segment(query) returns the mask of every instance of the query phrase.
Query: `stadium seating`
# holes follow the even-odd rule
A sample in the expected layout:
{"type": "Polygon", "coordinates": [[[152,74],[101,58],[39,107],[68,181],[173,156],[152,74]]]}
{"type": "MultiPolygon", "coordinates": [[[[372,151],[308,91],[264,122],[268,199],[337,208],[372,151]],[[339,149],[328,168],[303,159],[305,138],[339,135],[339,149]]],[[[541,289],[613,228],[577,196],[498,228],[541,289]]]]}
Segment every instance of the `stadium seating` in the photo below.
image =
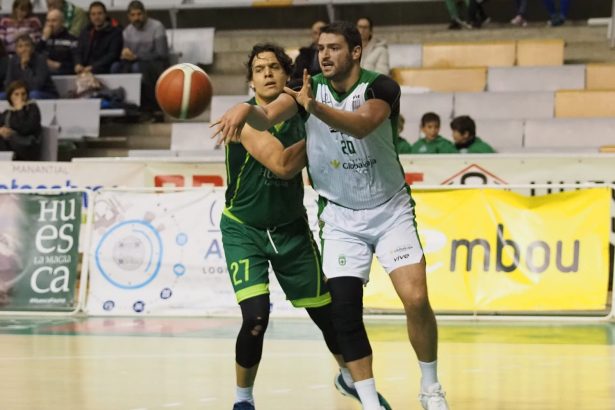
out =
{"type": "MultiPolygon", "coordinates": [[[[58,138],[65,139],[79,139],[85,136],[90,137],[98,137],[100,125],[100,99],[60,99],[58,100],[37,100],[37,104],[41,112],[41,125],[46,126],[54,126],[58,128],[59,132],[58,138]]],[[[0,111],[6,110],[9,106],[7,101],[0,101],[0,111]]]]}
{"type": "Polygon", "coordinates": [[[427,43],[423,45],[423,67],[441,68],[460,67],[470,67],[487,66],[491,67],[500,66],[514,66],[516,57],[516,45],[515,41],[489,41],[491,42],[437,43],[427,43]]]}
{"type": "Polygon", "coordinates": [[[390,68],[405,67],[422,67],[422,45],[418,44],[388,44],[389,58],[389,64],[390,68]]]}
{"type": "Polygon", "coordinates": [[[525,135],[524,146],[528,148],[573,148],[581,151],[589,149],[595,151],[603,145],[613,144],[615,133],[615,118],[609,119],[604,118],[598,119],[577,118],[575,119],[562,119],[528,120],[525,124],[525,135]]]}
{"type": "Polygon", "coordinates": [[[487,76],[487,90],[492,91],[555,91],[565,89],[585,89],[585,65],[563,65],[561,66],[523,67],[492,67],[488,69],[487,76]]]}
{"type": "Polygon", "coordinates": [[[172,125],[171,142],[171,151],[181,152],[185,154],[197,151],[201,154],[218,157],[224,159],[225,152],[224,148],[216,145],[216,140],[211,138],[212,131],[209,127],[210,123],[197,122],[193,123],[175,123],[172,125]]]}
{"type": "Polygon", "coordinates": [[[555,93],[555,116],[561,118],[570,118],[591,117],[595,118],[606,117],[615,117],[615,90],[563,90],[555,93]]]}
{"type": "MultiPolygon", "coordinates": [[[[112,89],[123,88],[125,92],[125,102],[137,105],[140,105],[141,95],[141,74],[99,74],[95,76],[101,83],[105,89],[112,89]]],[[[63,75],[59,76],[53,76],[52,79],[56,87],[61,98],[73,98],[75,87],[75,75],[63,75]]]]}
{"type": "Polygon", "coordinates": [[[528,119],[552,118],[554,110],[554,96],[553,92],[484,92],[482,93],[456,93],[454,103],[454,115],[468,115],[475,119],[503,119],[512,120],[517,119],[521,120],[528,119]]]}
{"type": "Polygon", "coordinates": [[[218,119],[230,108],[234,105],[243,102],[247,101],[252,97],[245,95],[213,95],[210,108],[210,121],[214,121],[218,119]]]}
{"type": "Polygon", "coordinates": [[[519,66],[541,66],[562,65],[564,61],[564,50],[565,42],[561,39],[523,39],[517,41],[516,58],[516,64],[519,66]]]}
{"type": "Polygon", "coordinates": [[[11,151],[0,151],[0,161],[12,161],[13,159],[14,153],[11,151]]]}
{"type": "Polygon", "coordinates": [[[401,113],[405,118],[406,122],[419,121],[425,112],[434,112],[439,115],[444,123],[453,116],[453,93],[418,93],[416,94],[401,94],[400,107],[401,113]]]}
{"type": "Polygon", "coordinates": [[[586,67],[586,88],[592,90],[611,89],[615,89],[615,64],[588,64],[586,67]]]}
{"type": "Polygon", "coordinates": [[[209,65],[213,63],[214,37],[215,28],[209,27],[203,27],[201,28],[193,28],[171,29],[166,30],[168,42],[173,53],[177,54],[178,58],[178,62],[196,63],[209,65]]]}
{"type": "Polygon", "coordinates": [[[41,139],[41,161],[57,161],[58,157],[58,142],[60,131],[59,127],[55,126],[44,126],[43,129],[43,133],[41,139]]]}
{"type": "Polygon", "coordinates": [[[487,69],[479,67],[477,68],[396,68],[391,71],[391,77],[402,85],[440,92],[459,91],[476,92],[484,90],[487,82],[487,69]]]}

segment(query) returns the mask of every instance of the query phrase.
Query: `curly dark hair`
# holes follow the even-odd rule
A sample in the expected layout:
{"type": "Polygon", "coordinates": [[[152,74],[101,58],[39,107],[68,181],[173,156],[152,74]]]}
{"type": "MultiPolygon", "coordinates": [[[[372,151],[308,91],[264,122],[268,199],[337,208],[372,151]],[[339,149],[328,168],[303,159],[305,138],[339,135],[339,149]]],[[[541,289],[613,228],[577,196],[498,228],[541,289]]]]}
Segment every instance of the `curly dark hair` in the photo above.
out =
{"type": "Polygon", "coordinates": [[[291,58],[287,55],[283,48],[275,44],[271,43],[261,43],[253,46],[252,50],[249,56],[246,64],[247,72],[247,80],[251,81],[253,76],[252,67],[253,62],[256,56],[264,52],[271,52],[273,53],[287,75],[290,76],[292,69],[292,62],[291,58]]]}

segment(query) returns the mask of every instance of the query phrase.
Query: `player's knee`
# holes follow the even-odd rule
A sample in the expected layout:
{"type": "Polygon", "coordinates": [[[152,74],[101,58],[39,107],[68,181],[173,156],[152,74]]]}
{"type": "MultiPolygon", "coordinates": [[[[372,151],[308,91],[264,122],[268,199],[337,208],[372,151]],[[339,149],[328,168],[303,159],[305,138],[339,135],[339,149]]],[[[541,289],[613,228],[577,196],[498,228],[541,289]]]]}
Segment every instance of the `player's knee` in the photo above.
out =
{"type": "Polygon", "coordinates": [[[342,334],[349,333],[355,333],[359,329],[363,328],[362,311],[362,307],[360,303],[344,302],[334,302],[332,304],[332,318],[334,326],[337,332],[342,334]]]}
{"type": "Polygon", "coordinates": [[[346,362],[357,360],[369,356],[372,352],[362,319],[362,307],[360,302],[356,303],[334,303],[332,307],[333,309],[333,322],[338,338],[343,357],[346,362]]]}
{"type": "Polygon", "coordinates": [[[429,302],[428,295],[426,290],[418,289],[413,289],[410,291],[402,294],[402,302],[404,306],[406,313],[411,314],[415,312],[420,312],[424,310],[429,308],[429,302]]]}
{"type": "Polygon", "coordinates": [[[268,323],[268,314],[244,314],[243,321],[237,340],[236,347],[236,363],[245,368],[251,368],[260,362],[262,355],[262,349],[264,336],[268,323]]]}
{"type": "Polygon", "coordinates": [[[268,315],[252,315],[244,316],[242,326],[242,330],[247,334],[253,337],[263,337],[268,325],[268,321],[269,319],[268,315]]]}

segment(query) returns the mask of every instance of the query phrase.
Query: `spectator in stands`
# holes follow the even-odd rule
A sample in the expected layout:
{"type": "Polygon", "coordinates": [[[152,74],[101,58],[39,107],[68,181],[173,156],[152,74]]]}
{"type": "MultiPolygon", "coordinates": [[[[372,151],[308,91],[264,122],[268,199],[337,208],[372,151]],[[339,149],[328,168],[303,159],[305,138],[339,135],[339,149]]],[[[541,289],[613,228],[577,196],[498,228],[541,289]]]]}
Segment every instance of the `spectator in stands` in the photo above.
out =
{"type": "Polygon", "coordinates": [[[47,0],[47,4],[48,10],[56,9],[62,11],[64,18],[63,24],[71,35],[78,37],[88,21],[88,17],[85,10],[65,0],[47,0]]]}
{"type": "Polygon", "coordinates": [[[15,155],[15,160],[25,160],[34,161],[40,159],[40,144],[42,131],[40,110],[35,102],[28,99],[28,92],[27,85],[22,81],[17,81],[10,83],[7,89],[7,97],[10,107],[0,115],[0,151],[13,151],[15,155]]]}
{"type": "Polygon", "coordinates": [[[458,30],[462,28],[471,28],[471,25],[466,22],[462,19],[460,17],[458,6],[459,3],[464,3],[467,8],[469,4],[469,0],[462,0],[464,1],[456,0],[444,0],[451,20],[448,28],[452,30],[458,30]]]}
{"type": "Polygon", "coordinates": [[[398,132],[396,137],[395,144],[398,154],[408,154],[412,152],[412,147],[410,143],[404,138],[401,135],[404,129],[405,123],[405,118],[400,114],[398,118],[397,129],[398,132]]]}
{"type": "Polygon", "coordinates": [[[77,51],[75,55],[75,71],[78,75],[83,72],[91,72],[95,74],[102,73],[110,73],[112,63],[119,60],[123,45],[122,31],[108,16],[105,4],[99,1],[95,1],[90,4],[88,13],[90,22],[82,31],[78,39],[78,44],[77,51]]]}
{"type": "Polygon", "coordinates": [[[489,145],[476,136],[476,125],[472,118],[468,116],[460,116],[455,118],[454,118],[450,125],[453,132],[453,137],[455,144],[455,146],[460,153],[495,153],[495,150],[489,145]]]}
{"type": "Polygon", "coordinates": [[[27,34],[21,34],[16,41],[16,54],[9,62],[5,84],[9,85],[17,80],[23,81],[26,85],[30,92],[29,97],[33,99],[44,99],[57,98],[58,94],[50,75],[46,59],[44,55],[35,51],[34,44],[31,37],[27,34]]]}
{"type": "Polygon", "coordinates": [[[306,69],[311,76],[315,75],[321,72],[320,65],[318,59],[318,39],[320,35],[320,31],[327,23],[319,20],[314,23],[311,28],[312,43],[309,46],[300,48],[299,53],[295,60],[293,71],[291,74],[291,78],[290,82],[291,86],[301,83],[303,78],[303,70],[306,69]]]}
{"type": "Polygon", "coordinates": [[[155,85],[158,78],[169,64],[169,53],[166,32],[165,28],[161,22],[152,18],[148,17],[143,2],[135,0],[128,4],[128,17],[130,24],[123,30],[123,37],[124,47],[121,53],[121,61],[112,64],[111,73],[142,73],[141,108],[147,112],[154,112],[160,110],[155,97],[155,85]]]}
{"type": "Polygon", "coordinates": [[[563,25],[568,16],[570,4],[570,0],[560,0],[559,5],[559,11],[555,4],[555,0],[542,0],[549,14],[550,18],[548,25],[554,27],[563,25]]]}
{"type": "Polygon", "coordinates": [[[0,43],[0,84],[3,86],[5,83],[7,73],[8,69],[8,64],[10,60],[5,48],[4,44],[1,40],[0,43]]]}
{"type": "Polygon", "coordinates": [[[15,52],[15,42],[18,36],[22,34],[27,34],[31,36],[33,41],[36,42],[40,39],[42,27],[39,18],[33,15],[33,6],[30,0],[14,0],[12,7],[12,13],[10,17],[3,17],[0,21],[0,40],[3,41],[7,52],[11,54],[15,52]]]}
{"type": "Polygon", "coordinates": [[[487,24],[491,21],[484,9],[483,5],[487,0],[469,0],[468,13],[468,19],[471,24],[473,28],[480,28],[487,24]]]}
{"type": "Polygon", "coordinates": [[[511,24],[518,26],[525,27],[527,26],[526,14],[527,12],[527,0],[515,0],[516,6],[516,16],[511,20],[511,24]]]}
{"type": "Polygon", "coordinates": [[[361,17],[356,21],[356,26],[361,36],[362,44],[361,67],[365,69],[387,75],[389,74],[389,61],[388,48],[385,40],[379,39],[373,37],[373,23],[371,19],[367,17],[361,17]]]}
{"type": "Polygon", "coordinates": [[[47,14],[46,20],[41,39],[36,47],[37,51],[46,55],[48,68],[51,75],[60,75],[73,74],[75,65],[74,57],[77,47],[77,38],[71,34],[69,32],[64,25],[64,18],[62,12],[57,9],[50,9],[47,14]]]}
{"type": "Polygon", "coordinates": [[[418,139],[412,146],[412,154],[426,154],[449,153],[456,153],[458,152],[454,144],[440,135],[439,134],[441,124],[440,117],[436,114],[432,112],[428,112],[421,117],[421,132],[423,136],[418,139]]]}

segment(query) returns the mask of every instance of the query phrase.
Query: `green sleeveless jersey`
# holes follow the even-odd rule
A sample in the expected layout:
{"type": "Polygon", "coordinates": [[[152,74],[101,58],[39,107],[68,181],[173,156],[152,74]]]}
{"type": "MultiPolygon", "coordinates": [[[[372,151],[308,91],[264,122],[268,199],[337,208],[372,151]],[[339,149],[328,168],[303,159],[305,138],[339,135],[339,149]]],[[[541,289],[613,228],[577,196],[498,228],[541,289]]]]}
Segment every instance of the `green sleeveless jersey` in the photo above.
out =
{"type": "MultiPolygon", "coordinates": [[[[301,172],[290,180],[284,180],[279,178],[252,157],[242,144],[227,144],[226,150],[227,186],[225,215],[239,222],[258,228],[269,228],[290,223],[306,213],[303,203],[304,194],[302,177],[301,172]]],[[[268,130],[272,134],[282,142],[283,146],[287,147],[305,138],[304,122],[298,114],[294,117],[268,130]]],[[[248,103],[257,104],[253,97],[248,103]]]]}

